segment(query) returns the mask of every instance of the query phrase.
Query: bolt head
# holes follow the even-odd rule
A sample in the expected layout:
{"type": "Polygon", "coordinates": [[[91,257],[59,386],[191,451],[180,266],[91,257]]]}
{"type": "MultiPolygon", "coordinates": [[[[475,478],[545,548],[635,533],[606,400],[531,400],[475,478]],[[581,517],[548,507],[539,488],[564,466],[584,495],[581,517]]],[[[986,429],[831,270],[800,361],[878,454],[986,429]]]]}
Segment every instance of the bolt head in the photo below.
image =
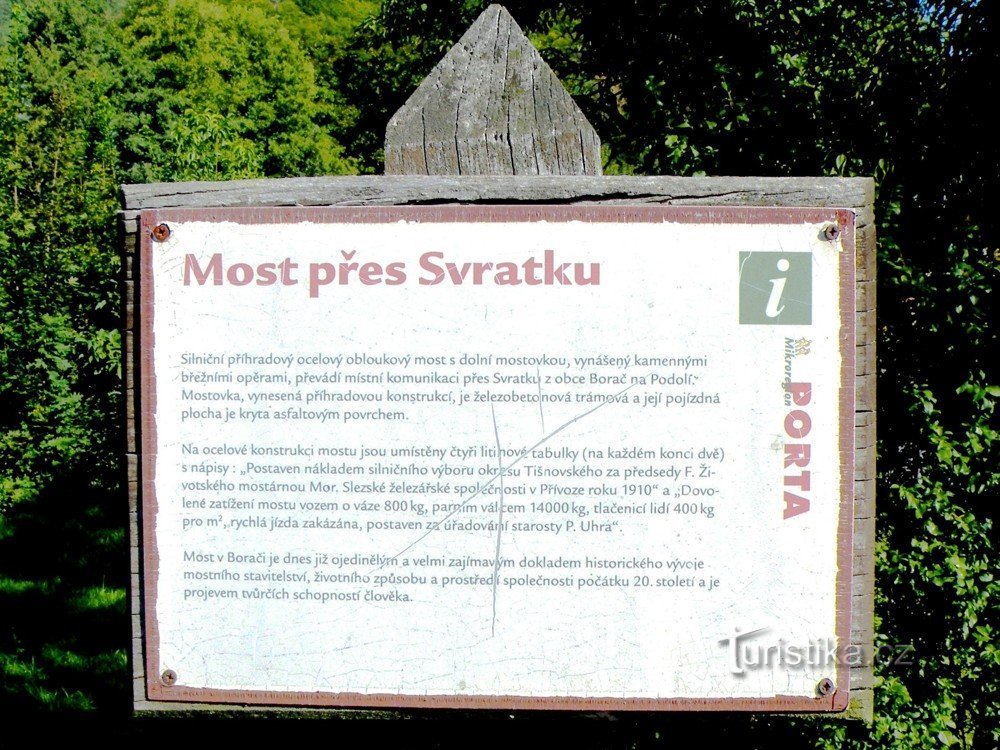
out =
{"type": "Polygon", "coordinates": [[[152,228],[152,235],[153,239],[159,242],[162,242],[169,238],[171,231],[169,226],[165,223],[161,223],[152,228]]]}
{"type": "Polygon", "coordinates": [[[177,675],[175,671],[170,669],[166,669],[161,675],[161,682],[166,686],[171,686],[175,684],[177,680],[177,675]]]}
{"type": "Polygon", "coordinates": [[[831,695],[836,690],[836,686],[832,679],[828,678],[822,678],[817,685],[817,692],[819,696],[824,697],[831,695]]]}
{"type": "Polygon", "coordinates": [[[840,228],[835,224],[828,224],[823,230],[823,236],[828,241],[836,241],[840,235],[840,228]]]}

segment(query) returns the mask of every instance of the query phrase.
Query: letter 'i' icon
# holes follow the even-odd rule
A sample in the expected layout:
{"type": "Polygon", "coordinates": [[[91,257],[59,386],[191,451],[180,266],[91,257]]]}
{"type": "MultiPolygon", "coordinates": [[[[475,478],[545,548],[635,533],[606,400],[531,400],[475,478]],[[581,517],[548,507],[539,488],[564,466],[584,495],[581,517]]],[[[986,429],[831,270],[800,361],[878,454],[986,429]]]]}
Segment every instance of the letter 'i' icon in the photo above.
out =
{"type": "Polygon", "coordinates": [[[812,255],[807,252],[754,252],[739,252],[739,323],[744,324],[769,325],[809,325],[812,321],[812,255]]]}
{"type": "MultiPolygon", "coordinates": [[[[771,286],[770,295],[765,310],[765,314],[770,318],[777,318],[785,309],[783,305],[780,305],[782,295],[787,281],[787,277],[783,276],[779,278],[770,279],[771,286]]],[[[780,258],[776,264],[777,270],[781,272],[786,272],[790,269],[790,264],[787,258],[780,258]]]]}

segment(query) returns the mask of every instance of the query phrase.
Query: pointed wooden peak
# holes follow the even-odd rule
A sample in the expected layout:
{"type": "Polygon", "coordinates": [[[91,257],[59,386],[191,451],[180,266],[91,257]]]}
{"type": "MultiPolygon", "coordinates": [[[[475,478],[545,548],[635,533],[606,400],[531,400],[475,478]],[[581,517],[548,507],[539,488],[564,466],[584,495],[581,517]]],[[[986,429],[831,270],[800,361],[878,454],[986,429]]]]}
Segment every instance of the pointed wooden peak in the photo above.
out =
{"type": "Polygon", "coordinates": [[[385,174],[478,175],[601,175],[600,139],[568,92],[505,8],[494,3],[485,10],[397,112],[387,126],[385,149],[385,174]]]}

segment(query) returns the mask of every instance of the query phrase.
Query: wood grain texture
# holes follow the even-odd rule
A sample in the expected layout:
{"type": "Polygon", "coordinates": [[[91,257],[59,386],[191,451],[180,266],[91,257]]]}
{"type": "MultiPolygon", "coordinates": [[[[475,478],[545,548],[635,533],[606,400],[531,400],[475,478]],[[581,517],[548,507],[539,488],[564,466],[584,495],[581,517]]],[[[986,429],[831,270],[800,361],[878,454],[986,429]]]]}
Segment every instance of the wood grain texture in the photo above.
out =
{"type": "Polygon", "coordinates": [[[864,688],[856,690],[852,690],[848,708],[844,718],[864,721],[869,723],[872,722],[874,713],[874,692],[872,688],[864,688]]]}
{"type": "Polygon", "coordinates": [[[873,353],[874,346],[870,352],[868,346],[856,346],[855,350],[856,364],[856,375],[859,376],[867,375],[873,371],[873,363],[868,363],[873,353]]]}
{"type": "Polygon", "coordinates": [[[856,230],[856,351],[855,369],[857,376],[856,410],[855,495],[854,511],[855,545],[853,559],[852,600],[852,646],[860,649],[866,658],[862,664],[851,668],[851,700],[846,716],[872,723],[874,715],[874,630],[876,513],[877,443],[877,365],[877,259],[876,226],[870,221],[856,230]]]}
{"type": "Polygon", "coordinates": [[[141,547],[140,532],[141,524],[140,465],[138,453],[139,403],[135,386],[137,381],[137,341],[135,332],[138,306],[138,287],[136,282],[138,234],[120,216],[119,227],[119,239],[121,250],[121,306],[123,325],[123,344],[122,361],[124,388],[125,480],[127,495],[130,572],[129,589],[129,610],[131,621],[132,647],[128,655],[133,677],[133,705],[145,700],[141,593],[141,547]]]}
{"type": "Polygon", "coordinates": [[[820,207],[853,208],[858,214],[857,227],[863,228],[871,223],[874,182],[869,178],[805,177],[677,177],[661,176],[639,177],[535,176],[482,177],[472,176],[356,176],[271,179],[218,182],[157,183],[121,186],[126,231],[137,232],[137,211],[150,208],[360,205],[410,205],[448,203],[505,203],[636,204],[820,207]]]}
{"type": "Polygon", "coordinates": [[[504,7],[490,5],[387,123],[385,145],[385,173],[400,175],[597,175],[601,174],[600,139],[568,92],[504,7]]]}
{"type": "Polygon", "coordinates": [[[856,392],[855,399],[858,411],[874,411],[875,403],[875,396],[876,380],[874,372],[867,372],[864,374],[857,374],[856,381],[856,392]]]}
{"type": "MultiPolygon", "coordinates": [[[[875,480],[855,480],[855,505],[854,514],[856,520],[868,518],[874,516],[875,506],[875,480]]],[[[862,571],[855,571],[856,574],[862,571]]]]}
{"type": "Polygon", "coordinates": [[[877,276],[876,267],[877,260],[876,253],[876,230],[873,223],[867,223],[863,226],[859,224],[856,234],[856,258],[857,262],[856,275],[856,282],[875,281],[877,276]]]}
{"type": "Polygon", "coordinates": [[[856,310],[860,312],[871,310],[875,310],[875,281],[864,281],[857,283],[856,310]]]}

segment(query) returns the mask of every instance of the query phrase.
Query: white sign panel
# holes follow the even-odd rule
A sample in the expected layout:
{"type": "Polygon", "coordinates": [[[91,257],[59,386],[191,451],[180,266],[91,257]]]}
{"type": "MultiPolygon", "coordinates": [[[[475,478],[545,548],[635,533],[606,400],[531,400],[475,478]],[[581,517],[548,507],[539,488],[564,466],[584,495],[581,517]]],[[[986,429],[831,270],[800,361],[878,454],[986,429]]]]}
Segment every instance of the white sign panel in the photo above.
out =
{"type": "Polygon", "coordinates": [[[143,214],[143,504],[148,692],[153,699],[277,704],[759,710],[835,710],[847,701],[853,421],[853,213],[826,209],[681,209],[665,207],[455,207],[164,211],[143,214]]]}

